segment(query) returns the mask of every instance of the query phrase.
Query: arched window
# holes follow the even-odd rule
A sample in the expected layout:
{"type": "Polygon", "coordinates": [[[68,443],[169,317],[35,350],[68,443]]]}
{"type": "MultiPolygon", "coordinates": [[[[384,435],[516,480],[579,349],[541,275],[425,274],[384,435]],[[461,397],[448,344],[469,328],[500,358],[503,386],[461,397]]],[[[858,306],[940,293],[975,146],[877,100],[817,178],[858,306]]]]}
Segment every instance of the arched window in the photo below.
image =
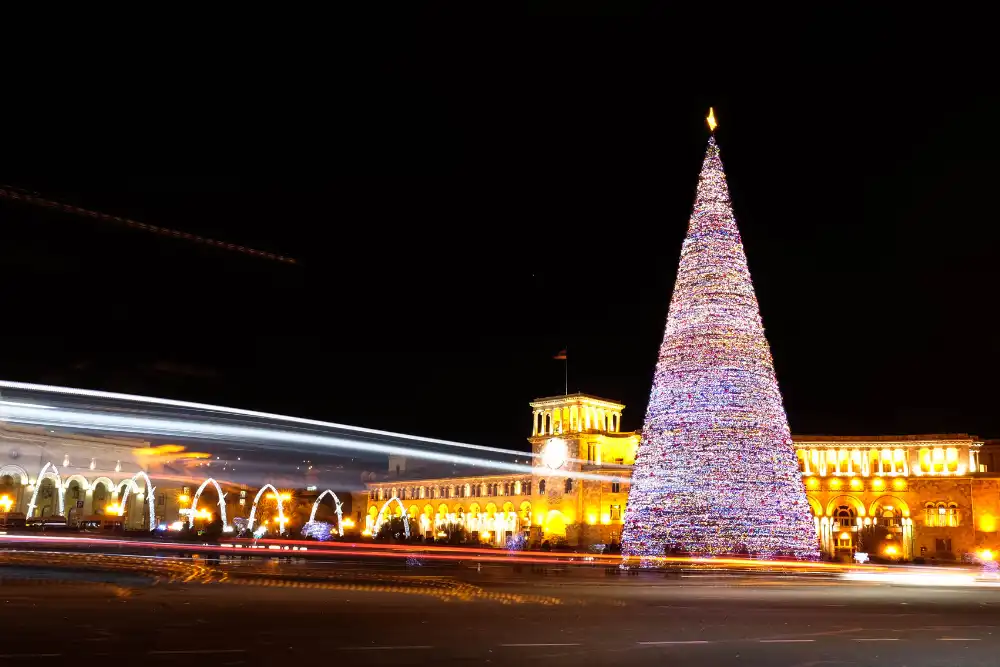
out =
{"type": "Polygon", "coordinates": [[[539,494],[545,494],[546,490],[546,482],[544,479],[539,481],[538,490],[539,490],[539,494]]]}
{"type": "Polygon", "coordinates": [[[844,505],[839,506],[835,514],[835,519],[837,523],[835,530],[851,530],[851,527],[855,524],[856,512],[849,506],[844,505]]]}
{"type": "Polygon", "coordinates": [[[930,527],[937,526],[937,509],[934,502],[927,502],[925,505],[925,524],[930,527]]]}
{"type": "Polygon", "coordinates": [[[948,521],[947,525],[951,527],[957,527],[959,524],[959,516],[957,503],[952,502],[948,504],[948,513],[947,515],[948,521]]]}
{"type": "Polygon", "coordinates": [[[572,478],[566,478],[565,483],[565,493],[569,493],[572,492],[573,488],[573,482],[572,478]]]}

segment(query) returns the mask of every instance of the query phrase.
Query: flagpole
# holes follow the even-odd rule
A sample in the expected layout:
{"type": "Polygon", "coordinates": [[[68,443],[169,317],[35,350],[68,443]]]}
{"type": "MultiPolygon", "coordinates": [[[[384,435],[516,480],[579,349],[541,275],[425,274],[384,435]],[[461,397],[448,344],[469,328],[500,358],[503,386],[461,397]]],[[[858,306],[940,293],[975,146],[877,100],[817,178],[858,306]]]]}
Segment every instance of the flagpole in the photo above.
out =
{"type": "Polygon", "coordinates": [[[564,361],[565,367],[564,365],[565,375],[565,395],[568,396],[568,348],[567,348],[565,357],[564,361]]]}

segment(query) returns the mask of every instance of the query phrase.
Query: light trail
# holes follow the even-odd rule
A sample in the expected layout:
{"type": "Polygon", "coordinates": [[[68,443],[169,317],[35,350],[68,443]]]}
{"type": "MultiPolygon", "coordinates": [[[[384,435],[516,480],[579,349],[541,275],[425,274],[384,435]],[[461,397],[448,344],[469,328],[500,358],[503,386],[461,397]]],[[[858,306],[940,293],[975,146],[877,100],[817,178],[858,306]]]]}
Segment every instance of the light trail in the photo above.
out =
{"type": "MultiPolygon", "coordinates": [[[[458,464],[524,474],[533,474],[537,472],[532,465],[503,462],[401,446],[374,443],[365,440],[321,435],[307,432],[220,424],[194,419],[174,419],[126,416],[94,411],[73,410],[52,406],[41,408],[0,402],[3,407],[2,418],[7,421],[40,426],[165,436],[173,438],[191,438],[225,440],[235,440],[251,444],[266,441],[287,445],[307,444],[326,448],[350,450],[383,455],[400,455],[444,463],[458,464]]],[[[627,483],[629,479],[619,476],[585,473],[561,469],[548,471],[548,475],[595,481],[627,483]]],[[[476,450],[481,447],[468,445],[476,450]]]]}
{"type": "MultiPolygon", "coordinates": [[[[11,381],[0,381],[0,389],[10,389],[34,392],[43,392],[80,397],[122,401],[201,411],[215,412],[227,415],[272,420],[322,428],[339,429],[362,435],[396,438],[430,444],[492,452],[510,456],[539,458],[538,454],[522,452],[500,448],[392,432],[324,421],[215,405],[146,396],[11,381]]],[[[26,405],[1,401],[5,405],[26,405]]],[[[571,459],[572,462],[585,462],[578,459],[571,459]]],[[[34,406],[42,408],[47,406],[34,406]]]]}
{"type": "MultiPolygon", "coordinates": [[[[512,564],[530,564],[616,567],[623,563],[621,555],[598,555],[564,554],[536,551],[507,552],[496,550],[457,547],[327,542],[284,540],[232,541],[216,545],[74,536],[14,535],[0,535],[0,543],[23,544],[31,543],[144,548],[163,551],[204,552],[265,558],[277,557],[352,556],[367,558],[384,558],[403,559],[411,557],[435,561],[470,561],[512,564]]],[[[864,574],[870,575],[887,570],[884,566],[864,566],[804,561],[770,561],[739,558],[665,557],[656,560],[658,565],[699,566],[714,569],[740,568],[750,571],[773,571],[800,572],[806,570],[857,573],[859,582],[864,574]]],[[[139,554],[123,554],[116,552],[108,555],[142,558],[158,558],[139,554]]]]}

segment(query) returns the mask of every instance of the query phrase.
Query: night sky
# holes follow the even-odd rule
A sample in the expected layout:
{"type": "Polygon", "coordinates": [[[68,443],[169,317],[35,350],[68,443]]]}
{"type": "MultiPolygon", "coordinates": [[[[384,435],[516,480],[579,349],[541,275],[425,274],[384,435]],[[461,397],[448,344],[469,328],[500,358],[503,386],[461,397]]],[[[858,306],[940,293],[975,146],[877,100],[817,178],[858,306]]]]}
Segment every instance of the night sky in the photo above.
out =
{"type": "Polygon", "coordinates": [[[81,206],[293,256],[299,265],[279,264],[0,200],[0,278],[3,284],[0,377],[149,394],[258,409],[511,448],[527,448],[530,399],[563,392],[563,366],[550,357],[568,346],[570,388],[626,402],[623,427],[640,428],[706,139],[705,114],[713,104],[720,124],[717,134],[793,433],[858,435],[957,432],[1000,437],[996,382],[1000,374],[997,186],[1000,172],[997,96],[897,52],[898,44],[851,48],[819,31],[779,44],[762,35],[737,41],[738,26],[695,35],[650,22],[572,23],[492,27],[483,33],[428,26],[358,34],[320,59],[304,53],[186,66],[164,61],[138,80],[113,71],[68,76],[64,86],[41,85],[2,111],[11,140],[2,153],[3,182],[81,206]]]}

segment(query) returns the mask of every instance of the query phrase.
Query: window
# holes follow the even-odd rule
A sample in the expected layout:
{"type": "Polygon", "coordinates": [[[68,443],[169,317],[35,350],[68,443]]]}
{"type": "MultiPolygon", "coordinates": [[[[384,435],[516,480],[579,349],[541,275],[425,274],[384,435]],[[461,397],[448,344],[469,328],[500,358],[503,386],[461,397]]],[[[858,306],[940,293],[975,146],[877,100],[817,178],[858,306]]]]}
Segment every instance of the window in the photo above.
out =
{"type": "Polygon", "coordinates": [[[837,530],[851,530],[851,526],[854,525],[856,514],[849,506],[843,505],[845,506],[839,506],[835,516],[836,522],[834,529],[837,530]]]}
{"type": "Polygon", "coordinates": [[[611,483],[611,492],[614,493],[619,493],[620,491],[620,482],[615,481],[611,483]]]}
{"type": "Polygon", "coordinates": [[[395,470],[397,477],[400,473],[400,466],[398,463],[395,467],[395,470]]]}
{"type": "Polygon", "coordinates": [[[540,480],[538,487],[539,487],[539,494],[545,494],[546,490],[546,481],[544,480],[540,480]]]}
{"type": "Polygon", "coordinates": [[[240,493],[240,498],[246,498],[247,492],[246,490],[241,490],[240,493]]]}
{"type": "Polygon", "coordinates": [[[619,535],[618,531],[614,530],[613,529],[610,533],[610,542],[613,544],[617,544],[619,540],[619,535]]]}
{"type": "Polygon", "coordinates": [[[610,516],[611,520],[621,520],[621,505],[610,505],[610,516]]]}
{"type": "Polygon", "coordinates": [[[532,492],[532,481],[525,481],[522,486],[523,494],[531,496],[532,492]]]}
{"type": "Polygon", "coordinates": [[[157,495],[156,504],[160,506],[166,505],[165,504],[165,495],[163,494],[159,494],[157,495]]]}
{"type": "Polygon", "coordinates": [[[951,552],[951,538],[946,538],[942,539],[938,537],[935,541],[935,550],[940,553],[941,552],[951,552]]]}
{"type": "Polygon", "coordinates": [[[73,486],[72,489],[71,498],[75,500],[80,498],[80,487],[78,486],[73,486]]]}
{"type": "Polygon", "coordinates": [[[572,478],[566,478],[565,483],[565,493],[569,493],[573,491],[573,482],[572,478]]]}
{"type": "Polygon", "coordinates": [[[596,443],[588,443],[588,455],[587,459],[590,464],[596,462],[596,443]]]}

